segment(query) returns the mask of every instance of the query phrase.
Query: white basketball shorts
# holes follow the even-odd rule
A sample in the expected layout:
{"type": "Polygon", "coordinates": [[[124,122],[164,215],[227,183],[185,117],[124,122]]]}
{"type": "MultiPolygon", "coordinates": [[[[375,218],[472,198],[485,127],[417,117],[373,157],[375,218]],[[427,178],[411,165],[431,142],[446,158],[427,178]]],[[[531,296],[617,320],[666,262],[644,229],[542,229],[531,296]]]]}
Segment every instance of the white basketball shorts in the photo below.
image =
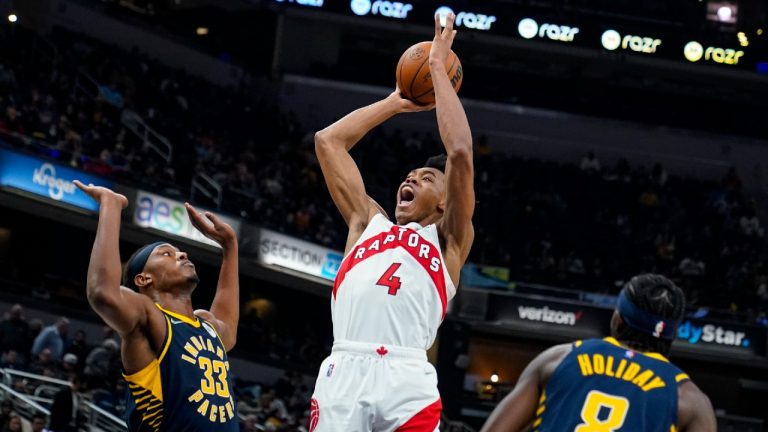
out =
{"type": "Polygon", "coordinates": [[[321,364],[312,401],[310,432],[434,432],[438,430],[442,406],[437,386],[437,377],[435,369],[427,360],[425,351],[418,349],[363,343],[336,341],[333,346],[331,355],[321,364]]]}

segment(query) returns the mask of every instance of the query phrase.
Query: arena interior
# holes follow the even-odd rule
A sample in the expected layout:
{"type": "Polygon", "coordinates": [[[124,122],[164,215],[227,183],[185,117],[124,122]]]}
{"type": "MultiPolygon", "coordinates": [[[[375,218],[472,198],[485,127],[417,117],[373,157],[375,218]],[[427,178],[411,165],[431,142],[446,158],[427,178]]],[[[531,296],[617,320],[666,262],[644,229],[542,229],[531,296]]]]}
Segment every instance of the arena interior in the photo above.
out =
{"type": "MultiPolygon", "coordinates": [[[[55,397],[76,372],[84,381],[77,419],[78,431],[125,431],[126,384],[122,379],[118,338],[91,309],[86,297],[86,275],[97,222],[98,206],[72,184],[75,179],[115,189],[131,202],[123,213],[120,252],[124,261],[138,246],[164,238],[188,252],[202,280],[193,300],[200,305],[211,303],[220,261],[220,249],[191,226],[183,202],[214,212],[236,229],[240,248],[241,311],[237,346],[229,353],[241,431],[309,431],[310,401],[318,368],[333,342],[329,300],[348,232],[325,187],[315,151],[314,133],[356,108],[386,96],[395,86],[395,65],[407,46],[432,38],[434,13],[456,13],[458,34],[453,47],[463,65],[461,96],[473,133],[476,195],[475,242],[429,359],[437,369],[443,402],[442,431],[477,431],[532,358],[553,344],[606,335],[617,294],[629,277],[642,272],[664,273],[685,291],[688,307],[670,356],[711,399],[721,431],[768,431],[768,252],[764,227],[768,218],[768,4],[763,0],[74,0],[0,0],[0,17],[0,370],[0,431],[42,431],[55,397]],[[40,348],[55,333],[59,349],[40,348]]],[[[443,150],[433,112],[400,115],[368,134],[352,153],[364,177],[367,193],[392,214],[398,185],[411,168],[443,150]]]]}

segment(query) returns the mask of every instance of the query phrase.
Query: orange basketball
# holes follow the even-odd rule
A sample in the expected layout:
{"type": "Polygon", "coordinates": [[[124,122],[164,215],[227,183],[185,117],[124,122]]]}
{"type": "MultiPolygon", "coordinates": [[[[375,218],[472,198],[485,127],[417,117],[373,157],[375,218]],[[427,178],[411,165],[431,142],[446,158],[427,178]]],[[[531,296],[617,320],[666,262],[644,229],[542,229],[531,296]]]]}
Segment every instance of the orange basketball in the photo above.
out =
{"type": "MultiPolygon", "coordinates": [[[[396,78],[403,97],[410,99],[419,104],[426,105],[434,102],[435,98],[429,64],[429,55],[432,43],[430,40],[416,44],[408,48],[402,55],[398,63],[396,71],[396,78]]],[[[445,67],[454,90],[458,92],[463,80],[463,71],[462,66],[456,54],[452,50],[445,63],[445,67]]]]}

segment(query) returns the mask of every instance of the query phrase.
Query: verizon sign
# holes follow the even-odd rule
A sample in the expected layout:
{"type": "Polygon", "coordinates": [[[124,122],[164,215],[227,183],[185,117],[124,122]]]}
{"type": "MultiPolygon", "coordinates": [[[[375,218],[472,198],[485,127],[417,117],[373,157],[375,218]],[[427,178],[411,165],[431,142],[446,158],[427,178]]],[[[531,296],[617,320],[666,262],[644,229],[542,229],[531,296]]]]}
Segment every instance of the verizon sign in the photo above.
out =
{"type": "Polygon", "coordinates": [[[570,326],[575,326],[582,315],[582,311],[573,312],[551,309],[547,306],[541,307],[522,306],[518,306],[518,317],[523,320],[533,321],[570,326]]]}

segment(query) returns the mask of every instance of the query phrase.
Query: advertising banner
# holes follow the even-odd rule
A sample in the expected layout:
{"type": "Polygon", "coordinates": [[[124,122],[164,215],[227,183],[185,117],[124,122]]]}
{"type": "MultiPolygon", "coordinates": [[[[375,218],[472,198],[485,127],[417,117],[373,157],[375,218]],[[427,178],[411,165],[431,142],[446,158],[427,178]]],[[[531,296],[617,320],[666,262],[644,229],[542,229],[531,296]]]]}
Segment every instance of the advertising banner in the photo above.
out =
{"type": "Polygon", "coordinates": [[[269,230],[261,229],[258,253],[258,263],[278,266],[332,281],[334,280],[344,255],[340,252],[269,230]]]}
{"type": "MultiPolygon", "coordinates": [[[[177,201],[144,191],[138,190],[134,205],[133,222],[140,227],[155,229],[199,242],[218,247],[217,243],[207,238],[192,225],[188,218],[187,212],[182,202],[177,201]]],[[[237,234],[240,229],[240,220],[218,214],[215,215],[231,226],[237,234]]]]}
{"type": "Polygon", "coordinates": [[[101,178],[90,175],[78,170],[49,162],[41,159],[0,148],[0,186],[24,191],[56,201],[92,211],[98,211],[98,204],[75,186],[73,180],[77,179],[86,184],[92,183],[96,185],[112,188],[112,183],[101,178]]]}
{"type": "MultiPolygon", "coordinates": [[[[489,295],[486,320],[509,326],[534,323],[543,325],[547,333],[557,333],[559,329],[572,329],[587,337],[602,337],[610,334],[610,320],[613,313],[613,307],[605,307],[560,299],[544,299],[540,297],[512,294],[503,294],[487,291],[489,295]]],[[[695,351],[700,347],[707,348],[709,352],[719,352],[723,355],[740,354],[766,356],[766,345],[768,337],[768,329],[760,326],[701,319],[686,318],[679,326],[675,346],[695,351]]],[[[562,332],[569,335],[573,332],[562,332]]]]}

